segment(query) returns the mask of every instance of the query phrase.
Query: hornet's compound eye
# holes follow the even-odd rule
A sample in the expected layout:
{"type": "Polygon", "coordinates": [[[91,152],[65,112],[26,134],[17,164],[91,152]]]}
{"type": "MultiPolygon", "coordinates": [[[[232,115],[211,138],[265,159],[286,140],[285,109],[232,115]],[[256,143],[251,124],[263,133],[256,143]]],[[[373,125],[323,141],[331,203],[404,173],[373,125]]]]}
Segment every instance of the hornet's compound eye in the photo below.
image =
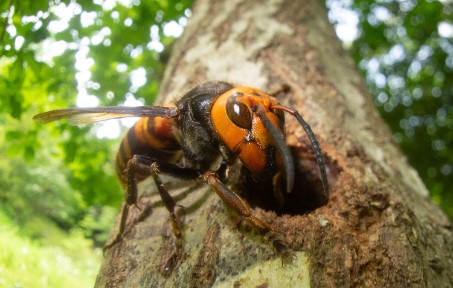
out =
{"type": "Polygon", "coordinates": [[[236,97],[242,95],[242,93],[235,93],[229,98],[226,104],[226,111],[229,118],[234,124],[241,128],[248,129],[252,128],[252,115],[250,110],[248,106],[243,103],[239,102],[236,97]]]}

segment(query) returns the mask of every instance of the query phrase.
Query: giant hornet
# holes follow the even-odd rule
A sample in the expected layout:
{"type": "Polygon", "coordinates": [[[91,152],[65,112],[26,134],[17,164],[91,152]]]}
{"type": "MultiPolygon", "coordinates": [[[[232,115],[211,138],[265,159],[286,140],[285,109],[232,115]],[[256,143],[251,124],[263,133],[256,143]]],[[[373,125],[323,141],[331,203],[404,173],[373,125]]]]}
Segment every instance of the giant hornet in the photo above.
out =
{"type": "Polygon", "coordinates": [[[141,117],[122,140],[116,159],[116,170],[126,193],[118,231],[116,235],[104,248],[111,247],[120,240],[124,231],[129,207],[138,204],[137,183],[152,175],[165,207],[169,212],[175,238],[180,244],[182,239],[181,226],[175,212],[176,204],[158,175],[166,174],[182,180],[192,180],[201,179],[211,186],[221,199],[244,219],[267,236],[279,252],[286,253],[288,249],[283,237],[258,215],[253,210],[247,201],[228,187],[220,174],[238,158],[257,181],[267,178],[272,180],[273,192],[278,200],[283,192],[292,192],[295,175],[292,155],[285,141],[283,111],[293,115],[303,128],[311,143],[320,172],[324,193],[328,198],[329,189],[326,170],[318,142],[310,127],[296,110],[280,105],[277,99],[257,89],[249,87],[236,87],[226,82],[208,82],[191,90],[169,107],[156,106],[76,108],[55,110],[36,115],[33,119],[44,123],[67,118],[70,125],[86,124],[110,119],[135,116],[141,117]]]}

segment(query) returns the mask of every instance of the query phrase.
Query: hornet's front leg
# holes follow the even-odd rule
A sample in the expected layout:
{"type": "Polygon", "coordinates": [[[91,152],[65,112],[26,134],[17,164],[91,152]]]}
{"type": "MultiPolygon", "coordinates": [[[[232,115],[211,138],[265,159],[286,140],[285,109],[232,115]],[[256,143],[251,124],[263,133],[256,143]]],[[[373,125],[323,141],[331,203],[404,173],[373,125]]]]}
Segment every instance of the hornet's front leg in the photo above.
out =
{"type": "Polygon", "coordinates": [[[240,215],[244,219],[265,235],[265,236],[273,245],[277,252],[285,258],[291,258],[293,254],[286,241],[284,236],[273,228],[258,215],[256,213],[250,206],[247,201],[243,199],[237,194],[231,190],[223,183],[222,183],[214,172],[209,171],[204,174],[204,178],[207,183],[212,186],[218,195],[226,204],[240,215]]]}

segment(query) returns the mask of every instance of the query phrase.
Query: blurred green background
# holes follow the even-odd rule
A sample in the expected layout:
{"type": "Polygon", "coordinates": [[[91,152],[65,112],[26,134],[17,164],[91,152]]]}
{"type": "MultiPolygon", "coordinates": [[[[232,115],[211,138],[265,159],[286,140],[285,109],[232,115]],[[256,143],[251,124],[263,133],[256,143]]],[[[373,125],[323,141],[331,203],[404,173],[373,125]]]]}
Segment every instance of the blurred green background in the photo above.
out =
{"type": "MultiPolygon", "coordinates": [[[[58,108],[78,106],[152,104],[174,40],[180,35],[191,13],[191,1],[142,1],[134,0],[82,1],[20,1],[9,0],[0,2],[0,201],[0,287],[92,287],[102,258],[101,248],[112,228],[123,194],[114,172],[114,156],[122,134],[131,121],[113,121],[81,128],[67,126],[64,121],[42,126],[30,119],[37,113],[58,108]]],[[[453,10],[452,1],[341,1],[327,0],[329,17],[346,49],[350,51],[368,86],[378,109],[394,133],[394,137],[427,186],[434,201],[453,219],[452,172],[453,115],[452,106],[453,82],[453,10]]]]}

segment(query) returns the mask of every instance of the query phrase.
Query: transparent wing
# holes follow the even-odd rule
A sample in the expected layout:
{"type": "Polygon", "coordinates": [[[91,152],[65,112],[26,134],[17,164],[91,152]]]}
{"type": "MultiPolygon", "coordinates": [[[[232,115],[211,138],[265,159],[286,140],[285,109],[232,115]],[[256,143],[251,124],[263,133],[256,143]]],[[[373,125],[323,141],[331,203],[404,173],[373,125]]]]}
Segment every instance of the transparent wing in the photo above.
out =
{"type": "Polygon", "coordinates": [[[176,107],[148,106],[129,107],[119,106],[108,106],[106,107],[82,108],[73,108],[53,110],[36,115],[32,118],[35,120],[42,123],[48,123],[54,121],[60,120],[65,118],[68,119],[68,124],[73,125],[80,125],[93,123],[113,119],[129,117],[153,117],[172,118],[179,114],[176,107]]]}

